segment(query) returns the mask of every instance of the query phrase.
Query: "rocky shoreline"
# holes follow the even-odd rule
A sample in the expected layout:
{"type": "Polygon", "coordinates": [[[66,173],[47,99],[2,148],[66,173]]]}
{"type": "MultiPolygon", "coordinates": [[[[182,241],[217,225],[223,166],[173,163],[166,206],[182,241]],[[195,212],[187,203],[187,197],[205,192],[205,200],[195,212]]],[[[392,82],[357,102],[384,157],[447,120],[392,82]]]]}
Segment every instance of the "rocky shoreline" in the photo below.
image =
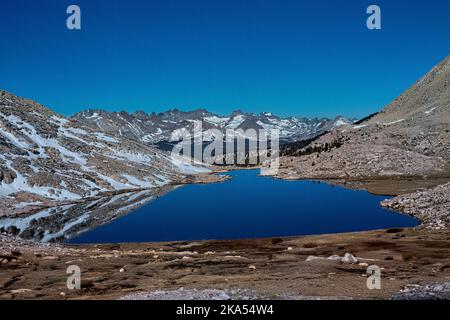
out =
{"type": "Polygon", "coordinates": [[[430,189],[417,191],[413,193],[401,195],[394,198],[386,200],[380,204],[384,207],[410,215],[419,219],[425,228],[435,230],[447,230],[450,222],[450,183],[449,183],[430,189]]]}

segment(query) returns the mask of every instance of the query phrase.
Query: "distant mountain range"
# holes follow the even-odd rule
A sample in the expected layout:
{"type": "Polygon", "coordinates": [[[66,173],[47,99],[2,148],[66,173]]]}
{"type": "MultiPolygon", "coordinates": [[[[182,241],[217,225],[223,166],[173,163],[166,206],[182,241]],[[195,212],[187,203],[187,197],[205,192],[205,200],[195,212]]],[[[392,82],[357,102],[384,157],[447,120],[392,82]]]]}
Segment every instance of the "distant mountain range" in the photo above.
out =
{"type": "MultiPolygon", "coordinates": [[[[93,128],[146,143],[157,143],[171,140],[172,133],[185,131],[193,133],[194,127],[194,121],[201,121],[203,131],[210,129],[219,129],[225,134],[226,130],[266,129],[268,131],[279,130],[281,142],[288,142],[309,139],[340,126],[350,124],[354,121],[339,116],[334,119],[322,118],[316,118],[310,119],[293,117],[283,118],[268,112],[257,114],[235,111],[226,116],[221,116],[202,109],[185,112],[175,109],[157,114],[153,113],[149,114],[141,111],[133,113],[121,112],[111,112],[90,109],[75,114],[72,119],[79,121],[93,128]]],[[[208,136],[203,138],[208,141],[208,136]]]]}
{"type": "Polygon", "coordinates": [[[1,212],[5,213],[17,209],[12,204],[18,201],[30,204],[52,201],[71,201],[101,194],[131,189],[153,189],[183,179],[188,174],[208,171],[207,169],[175,161],[168,153],[155,148],[161,142],[170,142],[171,135],[178,130],[193,130],[194,120],[202,121],[204,130],[213,128],[221,130],[254,129],[280,130],[281,136],[286,142],[310,138],[352,122],[342,117],[332,119],[281,118],[270,113],[253,114],[236,111],[225,117],[217,115],[202,109],[189,112],[183,112],[175,109],[160,114],[139,112],[131,114],[124,112],[109,112],[98,110],[87,110],[79,113],[70,118],[66,118],[31,100],[22,98],[8,92],[0,90],[0,184],[1,212]]]}

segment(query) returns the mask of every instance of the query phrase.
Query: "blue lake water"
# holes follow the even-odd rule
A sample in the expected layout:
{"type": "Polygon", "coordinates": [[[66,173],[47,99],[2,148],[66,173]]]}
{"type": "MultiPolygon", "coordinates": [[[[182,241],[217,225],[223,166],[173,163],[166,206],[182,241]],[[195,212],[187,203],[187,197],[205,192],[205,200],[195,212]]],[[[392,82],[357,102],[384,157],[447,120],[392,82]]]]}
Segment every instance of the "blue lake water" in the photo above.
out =
{"type": "Polygon", "coordinates": [[[108,224],[95,228],[67,241],[71,243],[108,243],[216,239],[234,239],[322,234],[372,230],[396,227],[412,227],[417,225],[418,221],[410,217],[383,209],[378,205],[386,196],[375,196],[364,191],[355,191],[311,181],[287,181],[258,176],[260,170],[242,170],[228,173],[232,179],[222,183],[183,186],[123,217],[117,219],[108,224]]]}

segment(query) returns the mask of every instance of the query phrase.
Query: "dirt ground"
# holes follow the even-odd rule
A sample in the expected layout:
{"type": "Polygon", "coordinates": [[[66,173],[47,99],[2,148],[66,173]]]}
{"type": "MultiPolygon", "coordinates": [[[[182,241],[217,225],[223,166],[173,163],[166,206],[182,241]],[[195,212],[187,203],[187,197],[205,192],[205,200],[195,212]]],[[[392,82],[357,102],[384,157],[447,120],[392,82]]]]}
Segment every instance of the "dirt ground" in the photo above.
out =
{"type": "Polygon", "coordinates": [[[117,299],[129,294],[142,291],[186,289],[240,289],[251,290],[269,298],[292,299],[385,299],[409,285],[425,284],[450,281],[450,234],[446,232],[427,232],[421,229],[393,229],[378,231],[330,235],[231,241],[217,241],[127,244],[115,245],[47,245],[22,242],[9,238],[3,238],[0,253],[0,299],[117,299]],[[381,290],[368,290],[367,285],[367,265],[378,265],[381,269],[381,290]],[[81,268],[81,290],[68,290],[66,284],[68,276],[67,267],[75,264],[81,268]],[[333,255],[343,256],[349,252],[359,259],[358,263],[351,264],[327,259],[306,260],[311,256],[327,258],[333,255]]]}

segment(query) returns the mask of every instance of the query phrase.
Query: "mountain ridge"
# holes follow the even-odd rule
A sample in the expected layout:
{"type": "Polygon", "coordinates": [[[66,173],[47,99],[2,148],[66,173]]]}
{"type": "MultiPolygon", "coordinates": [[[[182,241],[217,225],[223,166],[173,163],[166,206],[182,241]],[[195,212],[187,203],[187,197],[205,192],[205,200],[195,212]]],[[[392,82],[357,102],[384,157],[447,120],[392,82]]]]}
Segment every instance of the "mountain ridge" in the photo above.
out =
{"type": "Polygon", "coordinates": [[[262,112],[258,114],[236,110],[225,116],[216,114],[203,109],[197,109],[189,111],[181,111],[177,109],[172,109],[158,113],[148,113],[141,111],[129,113],[125,111],[111,112],[100,109],[87,109],[75,114],[71,118],[84,123],[94,128],[99,128],[114,133],[118,133],[139,141],[147,143],[157,143],[163,141],[170,141],[171,134],[178,130],[186,130],[191,133],[194,128],[193,121],[201,121],[204,130],[213,129],[218,129],[222,131],[244,129],[265,129],[269,132],[278,128],[282,140],[288,141],[305,140],[333,129],[339,125],[350,125],[353,121],[339,115],[335,119],[324,118],[309,118],[289,117],[283,118],[268,112],[262,112]]]}

